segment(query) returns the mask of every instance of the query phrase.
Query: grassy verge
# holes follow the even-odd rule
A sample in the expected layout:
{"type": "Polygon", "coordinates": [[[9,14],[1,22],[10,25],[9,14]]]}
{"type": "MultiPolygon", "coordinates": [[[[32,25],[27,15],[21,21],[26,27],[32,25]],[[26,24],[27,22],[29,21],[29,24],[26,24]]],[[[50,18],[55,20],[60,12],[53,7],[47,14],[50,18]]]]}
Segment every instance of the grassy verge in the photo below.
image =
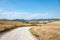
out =
{"type": "Polygon", "coordinates": [[[19,27],[28,26],[32,25],[30,24],[23,23],[21,22],[17,22],[5,21],[0,21],[0,32],[1,32],[12,29],[19,27]]]}
{"type": "Polygon", "coordinates": [[[60,31],[58,29],[60,28],[53,28],[53,29],[46,27],[32,27],[30,30],[33,35],[34,35],[41,40],[60,40],[60,31]]]}

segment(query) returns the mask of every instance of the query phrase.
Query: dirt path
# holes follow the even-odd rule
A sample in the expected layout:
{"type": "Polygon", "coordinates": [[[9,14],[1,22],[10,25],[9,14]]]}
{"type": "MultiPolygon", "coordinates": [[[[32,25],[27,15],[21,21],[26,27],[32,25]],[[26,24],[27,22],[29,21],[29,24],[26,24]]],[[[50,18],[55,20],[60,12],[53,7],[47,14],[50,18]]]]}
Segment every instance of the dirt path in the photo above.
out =
{"type": "Polygon", "coordinates": [[[31,27],[20,27],[22,28],[17,28],[10,31],[3,33],[5,34],[0,34],[0,40],[37,40],[37,38],[31,34],[29,30],[31,27]]]}

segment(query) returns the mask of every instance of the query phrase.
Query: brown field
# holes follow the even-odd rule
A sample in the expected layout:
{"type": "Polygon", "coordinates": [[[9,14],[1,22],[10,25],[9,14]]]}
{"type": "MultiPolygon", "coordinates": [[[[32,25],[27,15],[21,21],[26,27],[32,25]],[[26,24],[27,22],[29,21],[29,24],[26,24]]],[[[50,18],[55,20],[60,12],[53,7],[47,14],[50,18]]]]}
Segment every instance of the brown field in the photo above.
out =
{"type": "Polygon", "coordinates": [[[42,26],[60,26],[60,20],[58,21],[54,21],[50,23],[48,23],[45,25],[42,26]]]}
{"type": "Polygon", "coordinates": [[[14,22],[2,20],[0,20],[0,32],[11,29],[19,27],[28,26],[32,24],[28,24],[20,22],[14,22]]]}
{"type": "Polygon", "coordinates": [[[42,26],[37,26],[36,28],[36,26],[31,28],[30,30],[32,34],[36,36],[38,38],[40,39],[38,40],[60,40],[60,21],[53,21],[53,22],[46,24],[42,26]]]}

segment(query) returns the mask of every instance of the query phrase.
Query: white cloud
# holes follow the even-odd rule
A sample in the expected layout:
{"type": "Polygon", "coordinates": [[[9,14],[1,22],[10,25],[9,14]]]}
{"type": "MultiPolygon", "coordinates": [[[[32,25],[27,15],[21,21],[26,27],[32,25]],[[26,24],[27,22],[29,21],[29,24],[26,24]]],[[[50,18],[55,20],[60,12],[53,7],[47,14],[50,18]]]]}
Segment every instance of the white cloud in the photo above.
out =
{"type": "Polygon", "coordinates": [[[41,18],[45,18],[43,17],[49,15],[46,13],[34,13],[22,12],[14,12],[10,11],[7,11],[0,13],[0,18],[4,18],[11,19],[34,19],[41,18]]]}
{"type": "Polygon", "coordinates": [[[11,11],[0,11],[1,12],[0,15],[0,19],[4,18],[9,19],[32,19],[45,18],[52,18],[50,17],[52,16],[47,13],[35,13],[23,12],[11,11]]]}

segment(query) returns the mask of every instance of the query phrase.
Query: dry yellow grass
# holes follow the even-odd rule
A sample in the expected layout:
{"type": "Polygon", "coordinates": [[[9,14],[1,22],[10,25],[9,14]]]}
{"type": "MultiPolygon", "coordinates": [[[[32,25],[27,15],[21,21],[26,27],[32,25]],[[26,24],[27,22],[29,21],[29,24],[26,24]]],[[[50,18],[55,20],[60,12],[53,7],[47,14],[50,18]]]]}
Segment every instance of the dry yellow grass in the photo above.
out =
{"type": "Polygon", "coordinates": [[[38,27],[33,27],[30,29],[31,33],[39,38],[39,40],[60,40],[60,21],[54,21],[56,22],[49,23],[45,25],[38,27]]]}
{"type": "Polygon", "coordinates": [[[42,26],[60,26],[60,20],[58,21],[54,21],[50,23],[48,23],[45,25],[42,26]]]}
{"type": "Polygon", "coordinates": [[[0,20],[0,32],[3,31],[15,28],[19,27],[28,26],[31,24],[28,24],[20,22],[14,22],[8,21],[0,20]]]}
{"type": "Polygon", "coordinates": [[[15,28],[15,25],[0,25],[0,32],[3,31],[10,29],[15,28]]]}

